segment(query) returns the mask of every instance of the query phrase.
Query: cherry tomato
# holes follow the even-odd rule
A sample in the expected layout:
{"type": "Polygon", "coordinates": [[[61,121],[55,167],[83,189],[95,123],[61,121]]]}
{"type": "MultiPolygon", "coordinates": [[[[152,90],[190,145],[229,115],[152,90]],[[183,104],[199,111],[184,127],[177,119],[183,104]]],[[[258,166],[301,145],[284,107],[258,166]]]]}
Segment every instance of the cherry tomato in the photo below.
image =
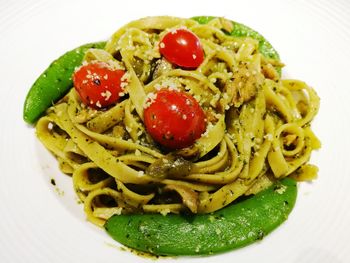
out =
{"type": "Polygon", "coordinates": [[[183,92],[171,90],[164,88],[155,93],[152,99],[149,99],[146,103],[144,114],[144,121],[146,129],[151,136],[155,141],[169,149],[178,149],[187,147],[191,145],[199,138],[206,128],[205,113],[196,100],[190,95],[183,92]]]}
{"type": "Polygon", "coordinates": [[[94,62],[82,66],[74,73],[73,78],[74,87],[80,96],[81,100],[87,105],[91,107],[96,109],[106,107],[115,103],[119,100],[120,96],[123,91],[123,85],[127,85],[126,80],[122,80],[125,70],[115,70],[111,69],[109,65],[103,62],[94,62]]]}
{"type": "Polygon", "coordinates": [[[181,67],[188,68],[196,68],[203,62],[204,58],[204,52],[198,37],[190,31],[183,29],[178,29],[170,32],[166,34],[160,42],[159,47],[160,52],[168,61],[181,67]]]}

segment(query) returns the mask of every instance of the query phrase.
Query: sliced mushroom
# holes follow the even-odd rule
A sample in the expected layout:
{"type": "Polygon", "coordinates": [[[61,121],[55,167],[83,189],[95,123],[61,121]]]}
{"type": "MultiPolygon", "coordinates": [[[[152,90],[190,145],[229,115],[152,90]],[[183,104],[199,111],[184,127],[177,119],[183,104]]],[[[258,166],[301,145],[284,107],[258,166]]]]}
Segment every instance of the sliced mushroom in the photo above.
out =
{"type": "Polygon", "coordinates": [[[155,79],[161,76],[165,73],[168,72],[173,69],[173,65],[164,58],[160,58],[162,59],[158,59],[155,63],[154,69],[152,75],[152,79],[155,79]]]}
{"type": "Polygon", "coordinates": [[[149,63],[147,63],[141,59],[137,57],[134,57],[131,62],[133,68],[135,72],[138,77],[143,83],[147,83],[149,80],[151,72],[151,64],[149,63]]]}
{"type": "Polygon", "coordinates": [[[181,197],[184,204],[185,205],[189,208],[192,213],[197,213],[198,209],[199,200],[198,197],[198,193],[192,189],[188,187],[179,185],[169,185],[165,186],[164,190],[172,190],[177,192],[181,197]]]}
{"type": "Polygon", "coordinates": [[[185,177],[190,174],[191,171],[193,166],[192,162],[189,161],[180,156],[172,154],[169,154],[161,158],[154,162],[147,168],[146,173],[150,176],[158,178],[180,178],[185,177]]]}

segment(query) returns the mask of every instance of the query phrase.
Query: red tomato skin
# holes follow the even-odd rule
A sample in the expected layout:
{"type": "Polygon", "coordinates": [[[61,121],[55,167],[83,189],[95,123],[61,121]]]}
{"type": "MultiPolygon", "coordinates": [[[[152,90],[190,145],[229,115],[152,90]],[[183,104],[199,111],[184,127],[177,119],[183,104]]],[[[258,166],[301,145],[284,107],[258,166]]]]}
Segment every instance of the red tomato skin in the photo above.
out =
{"type": "Polygon", "coordinates": [[[206,129],[205,113],[196,100],[192,96],[182,92],[165,89],[161,89],[156,93],[156,97],[152,103],[144,110],[144,122],[147,131],[156,142],[167,148],[172,150],[179,149],[191,146],[202,134],[206,129]]]}
{"type": "Polygon", "coordinates": [[[160,52],[168,61],[181,67],[190,69],[192,68],[196,68],[203,62],[204,58],[204,52],[198,37],[190,31],[185,29],[178,29],[169,32],[165,35],[160,42],[159,47],[160,52]]]}
{"type": "Polygon", "coordinates": [[[121,86],[123,82],[122,79],[125,73],[125,70],[114,70],[109,67],[109,65],[103,62],[95,62],[84,65],[77,69],[73,76],[73,80],[74,86],[80,97],[83,103],[93,108],[98,109],[106,107],[116,103],[120,97],[120,93],[123,92],[123,88],[121,86]]]}

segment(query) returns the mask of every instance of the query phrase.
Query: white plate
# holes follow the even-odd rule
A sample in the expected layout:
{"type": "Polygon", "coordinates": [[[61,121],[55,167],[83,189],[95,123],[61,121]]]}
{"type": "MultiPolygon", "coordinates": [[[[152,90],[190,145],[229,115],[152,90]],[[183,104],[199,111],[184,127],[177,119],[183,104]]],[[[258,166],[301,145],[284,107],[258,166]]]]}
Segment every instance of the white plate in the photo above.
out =
{"type": "MultiPolygon", "coordinates": [[[[350,262],[350,197],[348,189],[350,185],[349,153],[350,145],[350,88],[349,84],[350,70],[350,1],[222,1],[218,0],[186,1],[181,0],[171,1],[67,1],[22,0],[20,1],[0,1],[0,87],[1,91],[0,152],[0,262],[131,262],[148,260],[120,250],[120,245],[107,236],[104,232],[86,221],[81,206],[77,205],[69,178],[59,173],[56,162],[37,141],[33,129],[22,121],[22,108],[25,96],[32,83],[51,61],[66,51],[84,43],[105,39],[126,22],[145,16],[156,15],[172,15],[186,17],[198,15],[212,15],[223,16],[246,24],[257,30],[269,40],[279,52],[283,61],[287,65],[284,71],[287,76],[303,80],[315,87],[321,98],[321,109],[313,124],[314,130],[323,142],[323,148],[312,156],[312,161],[320,167],[319,179],[314,183],[301,185],[296,206],[287,222],[260,242],[242,249],[219,255],[205,258],[206,262],[282,262],[286,263],[327,262],[350,262]],[[56,188],[50,184],[51,177],[57,181],[56,188]]],[[[200,262],[203,258],[166,259],[175,262],[200,262]]]]}

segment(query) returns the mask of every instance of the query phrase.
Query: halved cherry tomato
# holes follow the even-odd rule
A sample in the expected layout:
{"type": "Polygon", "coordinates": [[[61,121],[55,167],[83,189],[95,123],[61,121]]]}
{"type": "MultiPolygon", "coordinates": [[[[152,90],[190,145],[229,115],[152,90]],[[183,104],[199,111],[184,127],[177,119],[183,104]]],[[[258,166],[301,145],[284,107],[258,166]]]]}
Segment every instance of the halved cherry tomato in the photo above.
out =
{"type": "Polygon", "coordinates": [[[163,88],[155,93],[154,97],[146,102],[146,107],[144,111],[144,121],[146,129],[151,136],[155,141],[169,149],[178,149],[187,147],[191,145],[199,138],[206,128],[205,113],[197,101],[190,95],[183,92],[163,88]]]}
{"type": "Polygon", "coordinates": [[[189,31],[185,29],[178,29],[170,32],[166,34],[160,42],[159,47],[160,52],[168,61],[181,67],[188,68],[196,68],[203,62],[204,58],[204,52],[199,39],[196,35],[189,31]]]}
{"type": "Polygon", "coordinates": [[[122,80],[125,70],[115,70],[111,69],[107,63],[101,62],[94,62],[82,66],[74,73],[73,78],[74,87],[80,96],[81,100],[87,105],[91,107],[96,109],[106,107],[115,103],[119,100],[120,96],[123,91],[123,85],[126,85],[126,80],[122,80]]]}

